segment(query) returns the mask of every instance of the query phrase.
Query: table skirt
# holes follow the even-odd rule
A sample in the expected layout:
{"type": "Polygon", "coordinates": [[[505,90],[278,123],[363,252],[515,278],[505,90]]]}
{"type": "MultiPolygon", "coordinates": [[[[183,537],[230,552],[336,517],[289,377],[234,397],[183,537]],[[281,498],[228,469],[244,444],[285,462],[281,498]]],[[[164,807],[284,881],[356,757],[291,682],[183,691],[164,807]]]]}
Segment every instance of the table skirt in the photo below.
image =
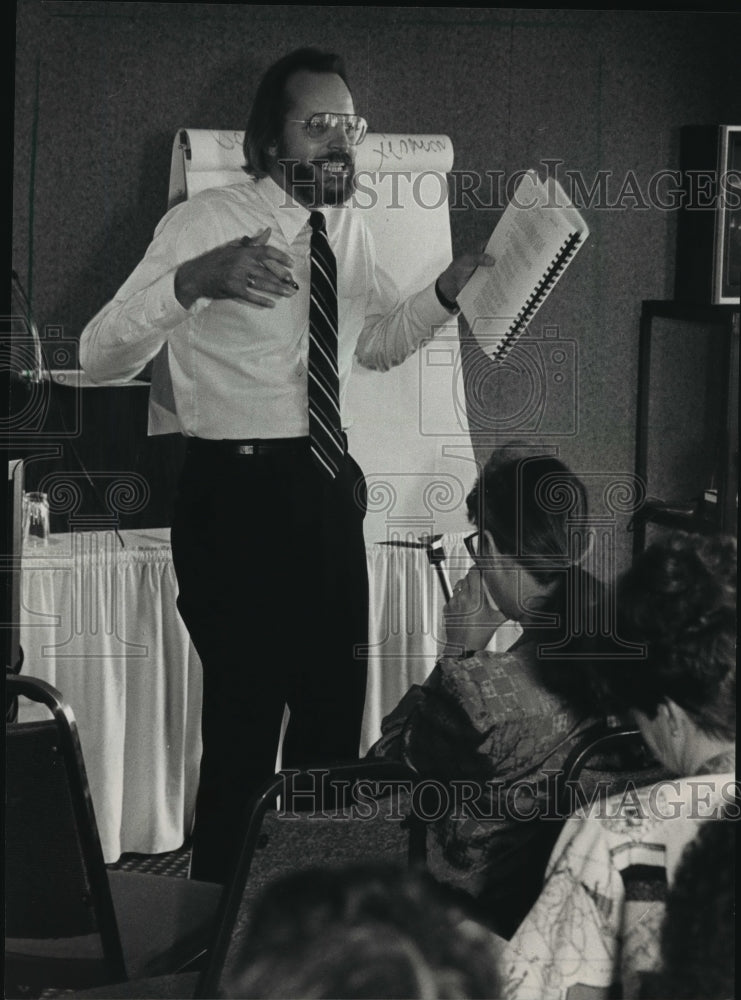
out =
{"type": "MultiPolygon", "coordinates": [[[[177,587],[169,544],[169,529],[137,531],[75,532],[51,536],[47,545],[23,549],[21,639],[25,657],[23,673],[44,679],[59,689],[76,716],[105,858],[110,863],[124,853],[159,853],[180,848],[191,827],[198,777],[202,683],[200,663],[176,608],[177,587]]],[[[364,753],[379,735],[382,720],[413,683],[422,683],[431,670],[442,643],[442,589],[424,548],[378,544],[367,545],[370,592],[369,676],[361,748],[364,753]]],[[[452,582],[470,566],[461,533],[442,537],[452,582]]],[[[36,718],[41,709],[22,701],[20,719],[36,718]]]]}

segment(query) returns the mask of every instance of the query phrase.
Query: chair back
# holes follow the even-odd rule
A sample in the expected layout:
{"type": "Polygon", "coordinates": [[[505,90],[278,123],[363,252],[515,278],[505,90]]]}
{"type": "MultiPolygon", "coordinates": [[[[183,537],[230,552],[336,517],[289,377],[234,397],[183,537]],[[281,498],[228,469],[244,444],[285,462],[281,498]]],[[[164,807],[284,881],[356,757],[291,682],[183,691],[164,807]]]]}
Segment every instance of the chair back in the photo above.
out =
{"type": "Polygon", "coordinates": [[[46,941],[92,936],[89,961],[76,960],[73,967],[59,954],[57,973],[60,985],[85,985],[126,979],[125,964],[74,715],[57,690],[39,679],[8,675],[5,680],[9,697],[25,696],[48,707],[53,718],[37,722],[11,723],[6,728],[6,809],[5,854],[6,987],[12,989],[20,985],[32,989],[35,977],[48,986],[49,969],[35,952],[46,941]]]}
{"type": "Polygon", "coordinates": [[[643,740],[640,730],[633,726],[619,725],[607,718],[598,722],[585,731],[581,739],[571,750],[564,763],[558,791],[558,809],[560,815],[569,816],[577,806],[585,806],[597,796],[604,797],[620,794],[630,782],[638,786],[650,784],[670,774],[664,765],[658,762],[643,740]]]}
{"type": "MultiPolygon", "coordinates": [[[[536,785],[539,806],[527,819],[523,818],[506,837],[503,832],[497,842],[495,859],[477,899],[482,917],[499,936],[507,939],[511,937],[540,894],[551,853],[568,817],[579,807],[621,792],[631,781],[637,785],[647,784],[665,775],[667,771],[653,759],[637,729],[617,726],[604,718],[587,726],[575,734],[562,762],[549,761],[536,785]]],[[[518,776],[502,783],[503,793],[518,786],[519,780],[518,776]]],[[[429,867],[435,872],[435,858],[429,867]]]]}
{"type": "Polygon", "coordinates": [[[196,997],[215,997],[230,972],[249,924],[251,908],[262,891],[275,877],[313,867],[334,867],[363,862],[388,862],[423,865],[425,860],[426,826],[413,809],[416,773],[400,762],[364,760],[330,766],[281,771],[263,785],[247,807],[241,852],[223,898],[214,938],[196,992],[196,997]]]}

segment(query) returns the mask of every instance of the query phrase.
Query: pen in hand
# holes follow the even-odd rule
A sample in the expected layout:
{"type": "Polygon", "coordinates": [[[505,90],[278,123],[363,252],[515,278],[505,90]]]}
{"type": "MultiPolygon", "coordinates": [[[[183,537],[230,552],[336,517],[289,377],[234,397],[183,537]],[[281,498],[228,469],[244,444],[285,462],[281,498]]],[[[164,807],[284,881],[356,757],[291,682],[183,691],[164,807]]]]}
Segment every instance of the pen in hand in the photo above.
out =
{"type": "MultiPolygon", "coordinates": [[[[276,273],[269,260],[262,262],[264,267],[272,272],[283,283],[291,287],[295,290],[299,290],[299,285],[294,281],[290,275],[282,276],[276,273]]],[[[255,239],[248,236],[241,237],[241,246],[248,247],[254,245],[255,239]]],[[[269,229],[258,235],[263,236],[266,231],[269,232],[269,229]]]]}

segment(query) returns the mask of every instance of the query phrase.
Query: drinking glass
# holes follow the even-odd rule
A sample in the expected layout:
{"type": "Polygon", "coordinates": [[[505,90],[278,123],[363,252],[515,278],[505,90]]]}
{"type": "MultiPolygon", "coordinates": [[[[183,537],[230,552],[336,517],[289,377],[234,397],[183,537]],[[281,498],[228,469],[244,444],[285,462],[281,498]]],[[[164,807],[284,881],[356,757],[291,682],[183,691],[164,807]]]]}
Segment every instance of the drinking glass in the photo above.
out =
{"type": "Polygon", "coordinates": [[[43,492],[26,492],[23,498],[23,537],[25,545],[45,545],[48,541],[50,530],[50,518],[48,494],[43,492]]]}

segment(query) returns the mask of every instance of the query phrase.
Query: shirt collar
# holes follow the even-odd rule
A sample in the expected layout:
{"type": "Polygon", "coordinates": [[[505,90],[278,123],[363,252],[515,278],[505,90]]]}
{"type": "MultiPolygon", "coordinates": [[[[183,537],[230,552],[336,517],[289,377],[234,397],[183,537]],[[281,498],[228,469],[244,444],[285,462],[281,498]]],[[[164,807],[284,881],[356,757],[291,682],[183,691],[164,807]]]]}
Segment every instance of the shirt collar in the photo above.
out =
{"type": "Polygon", "coordinates": [[[734,773],[735,769],[735,750],[727,750],[713,756],[702,764],[700,768],[695,773],[699,775],[706,774],[734,773]]]}
{"type": "Polygon", "coordinates": [[[291,245],[302,228],[307,224],[309,217],[309,210],[290,195],[268,175],[256,180],[256,189],[259,194],[269,205],[276,222],[280,229],[287,243],[291,245]]]}
{"type": "MultiPolygon", "coordinates": [[[[255,189],[268,205],[288,245],[292,244],[301,230],[307,225],[310,213],[308,208],[296,200],[269,176],[264,176],[256,180],[255,189]]],[[[337,217],[335,213],[347,210],[347,204],[335,206],[324,206],[320,209],[324,214],[327,221],[328,231],[332,231],[336,223],[337,217]]]]}

